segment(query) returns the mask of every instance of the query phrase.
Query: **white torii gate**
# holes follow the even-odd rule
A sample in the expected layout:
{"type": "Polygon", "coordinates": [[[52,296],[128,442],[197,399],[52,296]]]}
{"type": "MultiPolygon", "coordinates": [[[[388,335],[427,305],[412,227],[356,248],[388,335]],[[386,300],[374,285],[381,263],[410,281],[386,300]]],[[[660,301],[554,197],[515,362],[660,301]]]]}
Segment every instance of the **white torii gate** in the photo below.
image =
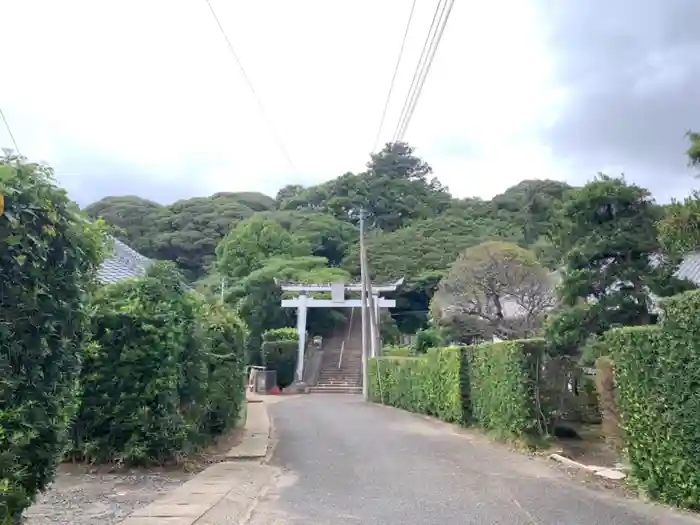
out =
{"type": "MultiPolygon", "coordinates": [[[[307,308],[355,308],[362,307],[362,299],[345,299],[346,291],[360,292],[362,288],[361,283],[346,284],[342,282],[319,284],[289,283],[278,283],[284,292],[295,292],[300,294],[294,298],[282,300],[281,307],[297,308],[297,328],[299,336],[297,365],[296,370],[296,381],[300,382],[303,378],[305,350],[307,308]],[[310,292],[331,292],[331,299],[319,299],[308,297],[310,292]]],[[[394,308],[397,301],[378,296],[383,292],[392,292],[403,283],[403,278],[392,284],[378,285],[372,285],[371,292],[373,296],[377,321],[379,317],[380,308],[394,308]]],[[[376,356],[378,350],[375,346],[375,341],[379,338],[371,337],[371,355],[376,356]]]]}

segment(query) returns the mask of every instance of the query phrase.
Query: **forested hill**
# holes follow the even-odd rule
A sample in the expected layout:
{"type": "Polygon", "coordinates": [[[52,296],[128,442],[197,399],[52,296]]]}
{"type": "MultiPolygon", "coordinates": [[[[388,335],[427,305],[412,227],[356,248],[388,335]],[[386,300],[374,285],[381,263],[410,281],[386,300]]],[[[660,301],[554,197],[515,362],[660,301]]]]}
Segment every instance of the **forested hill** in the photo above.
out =
{"type": "Polygon", "coordinates": [[[148,257],[176,261],[192,281],[205,277],[212,268],[217,245],[234,226],[257,213],[277,223],[311,247],[311,255],[325,257],[328,265],[345,269],[354,275],[359,271],[357,248],[357,212],[361,206],[366,210],[370,261],[375,278],[381,280],[405,277],[408,284],[398,302],[408,315],[401,322],[422,324],[423,314],[413,319],[409,312],[427,310],[427,301],[438,278],[463,249],[489,239],[509,239],[532,249],[546,265],[557,259],[543,235],[548,229],[553,207],[570,186],[561,182],[545,180],[525,180],[490,200],[474,198],[456,199],[433,175],[430,165],[416,156],[407,144],[391,144],[372,157],[364,173],[347,173],[326,183],[306,188],[293,184],[282,188],[274,199],[258,192],[222,193],[179,201],[169,205],[162,205],[137,196],[107,197],[85,208],[92,217],[100,216],[120,230],[118,237],[148,257]]]}

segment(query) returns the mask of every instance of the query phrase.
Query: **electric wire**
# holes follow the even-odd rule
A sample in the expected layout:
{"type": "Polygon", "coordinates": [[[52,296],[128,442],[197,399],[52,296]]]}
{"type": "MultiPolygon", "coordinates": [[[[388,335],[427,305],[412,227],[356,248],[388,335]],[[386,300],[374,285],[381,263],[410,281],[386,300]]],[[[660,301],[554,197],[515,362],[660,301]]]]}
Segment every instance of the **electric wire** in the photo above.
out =
{"type": "Polygon", "coordinates": [[[416,65],[406,97],[404,101],[394,133],[392,136],[392,142],[397,142],[397,138],[398,132],[403,121],[410,101],[418,79],[422,74],[426,57],[426,53],[429,47],[429,43],[434,32],[441,8],[444,10],[446,0],[440,0],[437,5],[421,51],[420,56],[416,65]]]}
{"type": "Polygon", "coordinates": [[[402,59],[407,38],[415,10],[417,0],[413,0],[402,39],[396,63],[391,80],[390,85],[385,102],[379,126],[376,135],[372,151],[375,152],[378,144],[380,135],[384,125],[388,108],[389,106],[395,83],[402,59]]]}
{"type": "Polygon", "coordinates": [[[0,110],[0,114],[7,130],[9,136],[14,146],[16,154],[21,157],[21,154],[15,138],[12,132],[11,128],[7,119],[1,107],[0,110]]]}
{"type": "Polygon", "coordinates": [[[253,94],[261,114],[277,143],[278,147],[292,170],[298,174],[300,173],[296,167],[282,139],[267,112],[260,96],[259,95],[245,69],[242,62],[226,32],[210,0],[205,0],[208,7],[226,43],[228,48],[236,63],[242,76],[253,94]]]}
{"type": "MultiPolygon", "coordinates": [[[[437,28],[432,39],[426,60],[423,67],[422,73],[419,78],[418,83],[414,89],[410,102],[406,102],[408,107],[401,121],[397,127],[397,131],[395,135],[395,142],[403,141],[405,133],[408,128],[424,86],[426,80],[428,76],[447,24],[454,5],[454,0],[447,0],[440,14],[437,28]]],[[[440,7],[436,8],[436,14],[440,7]]]]}

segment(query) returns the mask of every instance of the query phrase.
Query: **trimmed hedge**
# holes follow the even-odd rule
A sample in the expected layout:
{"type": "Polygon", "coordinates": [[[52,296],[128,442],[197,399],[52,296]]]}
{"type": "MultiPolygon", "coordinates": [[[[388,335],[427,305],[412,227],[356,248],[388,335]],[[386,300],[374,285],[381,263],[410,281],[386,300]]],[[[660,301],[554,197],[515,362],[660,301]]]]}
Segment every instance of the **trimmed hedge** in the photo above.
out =
{"type": "Polygon", "coordinates": [[[662,306],[664,312],[661,325],[616,329],[606,333],[605,339],[612,351],[620,414],[625,437],[626,450],[632,469],[632,475],[651,497],[667,503],[700,510],[700,394],[700,292],[693,291],[666,299],[662,306]]]}
{"type": "Polygon", "coordinates": [[[66,193],[55,186],[50,168],[33,164],[21,164],[12,159],[0,159],[0,342],[0,524],[18,520],[21,514],[50,483],[66,443],[66,428],[75,411],[80,348],[85,344],[89,314],[83,299],[94,285],[98,266],[102,259],[104,240],[100,225],[86,221],[75,204],[68,199],[66,193]]]}
{"type": "Polygon", "coordinates": [[[371,400],[410,411],[434,416],[448,422],[475,423],[504,437],[521,437],[527,434],[547,434],[552,413],[540,373],[545,346],[543,340],[523,340],[483,344],[467,347],[430,348],[425,356],[413,357],[382,357],[369,360],[369,394],[371,400]]]}
{"type": "Polygon", "coordinates": [[[418,357],[383,357],[370,359],[368,365],[368,386],[369,396],[372,401],[415,412],[434,416],[449,422],[465,422],[464,407],[461,384],[462,352],[456,347],[429,349],[426,354],[418,357]]]}
{"type": "Polygon", "coordinates": [[[209,307],[191,293],[183,290],[180,274],[170,264],[158,263],[151,267],[145,277],[121,281],[104,287],[93,299],[92,327],[94,344],[87,346],[83,355],[82,392],[78,416],[72,427],[73,446],[71,456],[89,461],[134,464],[164,463],[206,444],[214,437],[232,426],[240,409],[243,395],[245,329],[237,316],[221,307],[209,307]]]}
{"type": "Polygon", "coordinates": [[[280,328],[266,331],[263,335],[262,352],[263,365],[268,369],[277,371],[277,384],[280,388],[284,388],[294,383],[296,367],[298,358],[298,349],[299,335],[297,330],[293,328],[280,328]]]}
{"type": "Polygon", "coordinates": [[[506,436],[519,437],[529,434],[546,435],[550,429],[551,411],[543,384],[542,372],[545,350],[545,341],[540,339],[532,339],[479,344],[475,346],[467,347],[471,413],[473,419],[484,428],[506,436]]]}

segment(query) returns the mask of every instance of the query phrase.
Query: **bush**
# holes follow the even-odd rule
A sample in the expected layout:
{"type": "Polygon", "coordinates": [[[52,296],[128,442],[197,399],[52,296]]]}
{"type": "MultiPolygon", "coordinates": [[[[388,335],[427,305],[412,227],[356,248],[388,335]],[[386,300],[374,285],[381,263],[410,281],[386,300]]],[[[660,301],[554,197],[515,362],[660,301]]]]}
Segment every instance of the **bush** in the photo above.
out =
{"type": "Polygon", "coordinates": [[[463,384],[461,379],[462,353],[458,347],[428,349],[427,354],[417,357],[383,357],[370,359],[368,373],[369,377],[368,386],[370,400],[410,411],[434,416],[449,422],[465,422],[465,415],[463,397],[463,384]]]}
{"type": "Polygon", "coordinates": [[[205,426],[202,430],[205,436],[216,436],[233,427],[238,419],[245,396],[244,382],[245,378],[245,362],[244,351],[246,340],[246,327],[240,318],[224,306],[217,305],[205,308],[200,319],[200,332],[207,363],[207,378],[205,426]]]}
{"type": "Polygon", "coordinates": [[[416,351],[414,347],[408,346],[392,345],[388,345],[383,347],[381,351],[383,356],[388,357],[416,357],[416,351]]]}
{"type": "Polygon", "coordinates": [[[439,329],[433,327],[431,328],[423,329],[417,333],[416,346],[416,352],[420,354],[425,353],[430,348],[435,348],[441,346],[442,342],[442,338],[439,329]]]}
{"type": "Polygon", "coordinates": [[[9,165],[0,160],[0,197],[3,201],[0,219],[0,367],[0,523],[17,519],[54,477],[56,466],[65,446],[66,428],[74,412],[79,368],[78,352],[85,342],[87,311],[83,299],[95,282],[97,267],[101,261],[104,239],[99,225],[85,221],[78,209],[53,182],[50,168],[34,165],[9,165]]]}
{"type": "Polygon", "coordinates": [[[654,498],[664,502],[700,510],[700,398],[697,391],[700,377],[700,292],[693,291],[664,300],[661,325],[618,329],[608,332],[605,337],[612,351],[621,420],[625,435],[626,448],[634,479],[654,498]]]}
{"type": "Polygon", "coordinates": [[[245,329],[239,318],[222,306],[208,306],[182,286],[182,277],[170,263],[155,263],[143,278],[125,280],[103,287],[93,299],[92,330],[95,343],[87,347],[83,357],[82,392],[79,413],[72,427],[73,447],[71,456],[97,462],[122,462],[128,464],[164,463],[204,445],[233,425],[240,409],[243,393],[245,329]]]}
{"type": "Polygon", "coordinates": [[[298,355],[298,348],[299,340],[298,331],[293,328],[284,328],[266,331],[263,335],[262,352],[264,366],[269,369],[277,371],[277,384],[280,388],[284,388],[290,385],[294,382],[298,355]]]}
{"type": "Polygon", "coordinates": [[[539,339],[532,339],[478,344],[467,349],[471,412],[472,417],[482,427],[505,437],[522,437],[535,434],[544,435],[548,433],[551,423],[551,406],[543,401],[546,397],[543,387],[542,371],[544,362],[545,342],[539,339]]]}
{"type": "Polygon", "coordinates": [[[185,295],[172,283],[165,283],[160,279],[149,275],[143,278],[124,280],[106,286],[93,298],[92,332],[96,344],[89,346],[83,356],[82,393],[79,415],[73,427],[74,455],[87,460],[99,462],[115,461],[136,464],[167,461],[184,448],[189,433],[180,404],[181,377],[187,366],[189,335],[192,326],[180,318],[185,295]]]}
{"type": "Polygon", "coordinates": [[[435,416],[445,421],[464,423],[473,422],[504,437],[522,437],[532,434],[544,435],[548,432],[553,414],[553,393],[544,388],[545,381],[542,375],[545,345],[543,340],[523,340],[486,344],[470,347],[430,348],[426,354],[415,357],[382,357],[369,360],[369,395],[371,400],[415,412],[435,416]]]}

